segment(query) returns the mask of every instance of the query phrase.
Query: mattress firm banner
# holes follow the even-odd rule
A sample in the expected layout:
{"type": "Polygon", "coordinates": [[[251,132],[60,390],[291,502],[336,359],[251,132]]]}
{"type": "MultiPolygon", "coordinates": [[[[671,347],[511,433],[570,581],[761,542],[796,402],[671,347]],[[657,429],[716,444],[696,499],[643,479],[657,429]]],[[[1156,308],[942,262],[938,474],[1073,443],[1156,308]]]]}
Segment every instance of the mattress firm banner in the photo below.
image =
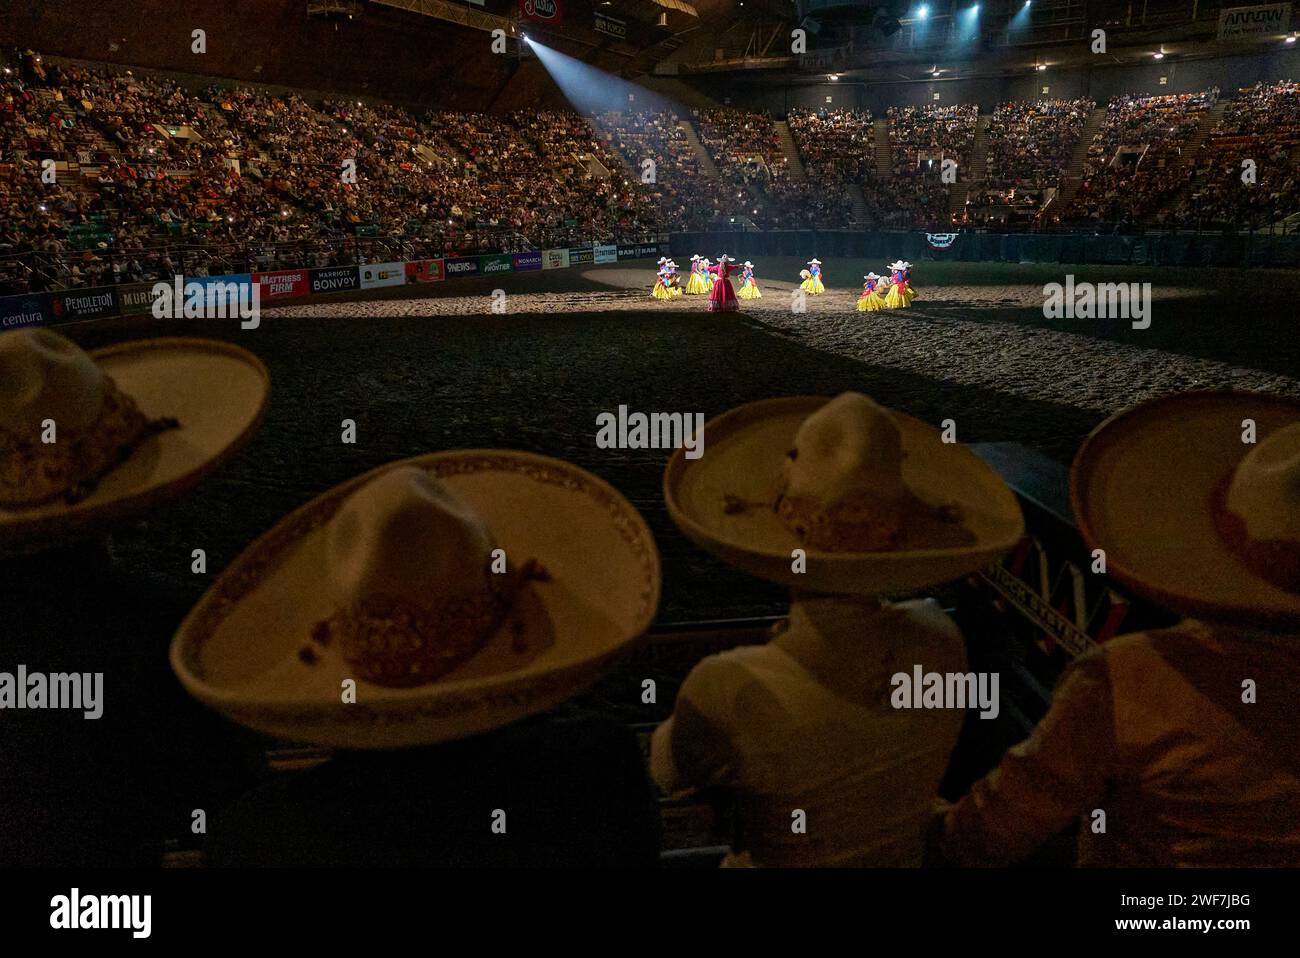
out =
{"type": "Polygon", "coordinates": [[[573,266],[593,264],[594,260],[594,251],[592,247],[585,247],[583,248],[573,248],[569,249],[569,265],[573,266]]]}
{"type": "Polygon", "coordinates": [[[479,259],[470,257],[460,257],[445,259],[445,276],[449,279],[467,276],[475,276],[479,274],[479,259]]]}
{"type": "Polygon", "coordinates": [[[516,253],[512,255],[512,269],[517,272],[524,271],[534,271],[542,269],[542,253],[539,251],[530,251],[526,252],[516,253]]]}
{"type": "Polygon", "coordinates": [[[484,275],[507,273],[512,271],[512,254],[493,254],[479,257],[480,272],[484,275]]]}
{"type": "Polygon", "coordinates": [[[339,292],[359,289],[359,279],[357,267],[331,267],[314,269],[310,271],[310,291],[314,294],[339,292]]]}
{"type": "Polygon", "coordinates": [[[644,244],[622,244],[617,247],[617,256],[619,260],[652,257],[659,255],[660,247],[658,243],[646,243],[644,244]]]}
{"type": "Polygon", "coordinates": [[[1225,8],[1220,10],[1218,40],[1236,40],[1281,34],[1289,31],[1291,23],[1291,3],[1275,4],[1225,8]]]}
{"type": "Polygon", "coordinates": [[[151,314],[155,297],[153,293],[153,283],[135,283],[118,286],[119,300],[119,308],[122,315],[130,315],[151,314]]]}
{"type": "Polygon", "coordinates": [[[100,318],[118,314],[119,308],[117,289],[113,287],[101,287],[55,293],[51,295],[52,322],[62,322],[100,318]]]}
{"type": "Polygon", "coordinates": [[[405,273],[407,283],[423,283],[438,282],[444,280],[443,259],[410,262],[406,264],[405,273]]]}
{"type": "Polygon", "coordinates": [[[259,283],[261,301],[294,298],[308,295],[311,291],[309,271],[304,269],[301,270],[276,271],[254,274],[255,282],[259,283]]]}
{"type": "Polygon", "coordinates": [[[388,262],[390,263],[369,264],[359,267],[361,289],[369,289],[404,285],[406,280],[405,263],[401,262],[388,262]]]}
{"type": "Polygon", "coordinates": [[[569,250],[566,248],[552,249],[543,251],[543,269],[551,269],[568,268],[570,264],[569,250]]]}
{"type": "Polygon", "coordinates": [[[26,294],[13,296],[0,297],[0,332],[28,326],[43,325],[53,322],[53,315],[49,297],[44,294],[26,294]]]}
{"type": "Polygon", "coordinates": [[[613,263],[617,261],[618,257],[618,247],[615,245],[598,245],[594,247],[594,262],[598,264],[613,263]]]}

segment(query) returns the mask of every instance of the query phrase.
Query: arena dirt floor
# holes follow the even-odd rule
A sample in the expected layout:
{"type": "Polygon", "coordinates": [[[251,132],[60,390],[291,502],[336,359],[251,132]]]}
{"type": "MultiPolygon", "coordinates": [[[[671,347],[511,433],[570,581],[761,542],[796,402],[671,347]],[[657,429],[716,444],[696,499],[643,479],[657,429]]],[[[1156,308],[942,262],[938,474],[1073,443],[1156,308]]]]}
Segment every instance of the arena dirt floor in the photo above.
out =
{"type": "Polygon", "coordinates": [[[1150,396],[1190,388],[1232,387],[1300,394],[1300,338],[1294,334],[1293,308],[1300,281],[1296,273],[923,262],[912,271],[919,298],[912,309],[861,315],[854,307],[863,272],[885,264],[833,259],[824,265],[829,290],[797,314],[790,306],[802,261],[779,257],[757,263],[763,299],[725,317],[707,313],[705,297],[652,300],[653,261],[487,278],[384,290],[381,297],[266,308],[258,330],[240,330],[234,322],[125,319],[64,328],[87,346],[155,335],[208,335],[240,343],[263,357],[273,376],[273,395],[265,426],[245,452],[202,485],[192,497],[157,514],[146,533],[119,536],[117,550],[195,600],[202,589],[181,558],[199,543],[207,545],[209,567],[220,568],[283,514],[337,482],[393,459],[433,450],[462,447],[514,447],[568,459],[614,483],[647,516],[665,558],[661,622],[778,612],[786,601],[780,591],[729,571],[688,543],[669,521],[659,489],[667,450],[599,450],[595,445],[596,415],[625,404],[633,411],[700,412],[709,418],[745,401],[790,394],[833,394],[851,388],[932,423],[952,417],[962,442],[1017,441],[1067,464],[1082,438],[1109,413],[1150,396]],[[1063,281],[1068,272],[1079,282],[1152,282],[1151,328],[1134,330],[1128,320],[1046,319],[1043,284],[1063,281]],[[359,425],[356,445],[340,443],[340,421],[348,417],[359,425]],[[505,291],[505,314],[492,313],[493,289],[505,291]]]}

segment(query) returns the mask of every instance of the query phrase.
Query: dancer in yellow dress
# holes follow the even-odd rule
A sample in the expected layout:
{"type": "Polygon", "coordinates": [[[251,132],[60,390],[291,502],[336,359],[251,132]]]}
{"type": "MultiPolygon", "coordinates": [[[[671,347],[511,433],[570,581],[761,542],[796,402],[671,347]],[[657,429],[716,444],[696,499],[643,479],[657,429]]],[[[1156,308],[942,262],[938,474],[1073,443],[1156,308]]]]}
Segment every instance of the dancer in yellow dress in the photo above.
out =
{"type": "Polygon", "coordinates": [[[915,291],[910,287],[909,275],[911,264],[901,260],[890,263],[891,277],[891,284],[884,304],[889,308],[909,308],[915,298],[915,291]]]}
{"type": "Polygon", "coordinates": [[[878,291],[878,287],[881,277],[872,271],[864,276],[863,291],[857,302],[857,310],[863,312],[872,312],[886,309],[882,298],[878,291]]]}
{"type": "Polygon", "coordinates": [[[747,261],[743,264],[742,273],[742,285],[736,296],[742,299],[756,299],[761,298],[761,293],[755,281],[752,262],[747,261]]]}
{"type": "Polygon", "coordinates": [[[669,272],[666,266],[661,266],[656,275],[656,279],[651,294],[653,298],[660,299],[666,299],[671,298],[671,294],[668,290],[668,286],[669,272]]]}
{"type": "Polygon", "coordinates": [[[677,264],[670,259],[666,265],[669,272],[667,287],[671,297],[677,297],[683,295],[683,288],[680,281],[677,264]]]}
{"type": "Polygon", "coordinates": [[[800,272],[803,277],[805,271],[808,275],[799,286],[802,290],[814,295],[825,293],[825,287],[822,281],[821,261],[815,258],[807,262],[808,270],[800,272]]]}
{"type": "Polygon", "coordinates": [[[696,253],[691,258],[690,274],[684,290],[686,294],[707,294],[709,290],[708,284],[703,274],[703,259],[696,253]]]}

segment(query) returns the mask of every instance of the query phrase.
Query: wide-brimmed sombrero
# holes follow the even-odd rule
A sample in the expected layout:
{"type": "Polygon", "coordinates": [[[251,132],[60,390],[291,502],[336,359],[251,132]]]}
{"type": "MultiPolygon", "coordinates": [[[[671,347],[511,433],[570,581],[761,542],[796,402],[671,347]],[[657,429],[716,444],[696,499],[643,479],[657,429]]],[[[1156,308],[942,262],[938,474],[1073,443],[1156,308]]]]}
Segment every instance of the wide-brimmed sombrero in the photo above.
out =
{"type": "Polygon", "coordinates": [[[1014,546],[1023,534],[1023,516],[1014,494],[985,462],[960,444],[943,442],[937,429],[902,413],[891,412],[900,432],[903,452],[902,480],[914,495],[932,506],[952,505],[959,508],[969,544],[953,547],[919,548],[867,552],[821,551],[806,547],[770,507],[729,511],[727,500],[771,501],[796,434],[809,416],[831,401],[826,397],[801,396],[757,401],[729,411],[705,424],[702,456],[691,460],[679,448],[669,460],[664,479],[664,492],[670,516],[691,540],[731,565],[762,578],[804,591],[849,595],[901,594],[956,579],[989,565],[1014,546]],[[794,572],[793,551],[804,549],[807,571],[794,572]]]}
{"type": "MultiPolygon", "coordinates": [[[[103,533],[137,520],[161,504],[183,494],[237,452],[252,437],[262,422],[270,391],[269,375],[260,360],[248,351],[225,342],[179,337],[125,342],[92,351],[89,356],[120,393],[130,398],[148,420],[175,420],[175,426],[151,434],[135,445],[125,459],[101,475],[87,495],[72,502],[56,499],[33,505],[0,506],[0,556],[29,553],[103,533]]],[[[40,383],[42,367],[56,370],[86,356],[65,338],[47,330],[21,330],[32,339],[21,348],[48,353],[42,361],[29,364],[25,373],[31,376],[30,395],[45,394],[54,405],[64,389],[94,390],[84,376],[59,384],[56,371],[48,383],[40,383]]],[[[75,410],[80,401],[61,402],[63,407],[75,410]]]]}
{"type": "MultiPolygon", "coordinates": [[[[660,594],[660,562],[653,536],[639,513],[610,485],[570,463],[528,453],[498,450],[462,450],[428,454],[392,463],[339,485],[291,513],[249,547],[221,575],[185,620],[172,643],[170,663],[189,693],[240,724],[278,737],[336,747],[381,748],[436,743],[489,730],[551,707],[594,683],[653,621],[660,594]],[[336,645],[313,643],[315,626],[337,610],[326,582],[337,554],[336,515],[352,523],[347,507],[357,493],[397,472],[423,471],[483,524],[513,570],[532,559],[545,570],[545,579],[527,585],[487,642],[444,674],[412,687],[394,687],[365,680],[336,645]],[[342,682],[356,680],[356,702],[342,702],[342,682]]],[[[381,583],[392,579],[381,566],[398,564],[432,546],[415,542],[416,547],[372,549],[382,569],[365,573],[381,583]]],[[[423,563],[400,576],[427,575],[430,595],[444,587],[437,570],[423,563]]],[[[408,525],[405,511],[396,525],[399,539],[408,525]]],[[[467,540],[453,536],[436,549],[467,540]]]]}
{"type": "MultiPolygon", "coordinates": [[[[1080,533],[1090,549],[1104,550],[1107,573],[1157,604],[1194,618],[1241,627],[1288,631],[1300,630],[1300,594],[1280,587],[1255,570],[1226,528],[1227,492],[1250,453],[1273,434],[1300,421],[1300,400],[1271,394],[1234,391],[1195,391],[1156,399],[1118,413],[1099,426],[1082,445],[1072,466],[1071,497],[1080,533]],[[1244,442],[1252,423],[1255,443],[1244,442]]],[[[1286,505],[1271,510],[1277,518],[1286,518],[1286,505]]],[[[1289,505],[1292,517],[1300,502],[1293,498],[1289,505]]],[[[1293,495],[1300,496],[1300,484],[1294,484],[1293,495]]]]}

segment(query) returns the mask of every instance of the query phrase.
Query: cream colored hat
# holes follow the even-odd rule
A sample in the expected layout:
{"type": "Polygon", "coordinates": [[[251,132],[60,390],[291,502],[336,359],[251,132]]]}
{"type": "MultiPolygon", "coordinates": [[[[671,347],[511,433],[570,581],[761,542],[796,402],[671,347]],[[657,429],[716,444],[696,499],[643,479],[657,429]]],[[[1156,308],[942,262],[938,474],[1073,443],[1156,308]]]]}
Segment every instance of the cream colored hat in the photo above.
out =
{"type": "Polygon", "coordinates": [[[1230,391],[1196,391],[1161,398],[1127,409],[1098,426],[1080,448],[1072,468],[1072,502],[1081,533],[1089,548],[1104,550],[1108,574],[1162,606],[1199,619],[1242,627],[1286,631],[1300,628],[1300,458],[1300,400],[1270,394],[1230,391]]]}
{"type": "Polygon", "coordinates": [[[1016,498],[994,470],[962,445],[942,442],[939,431],[921,421],[877,405],[861,394],[847,393],[831,401],[821,397],[794,397],[766,400],[738,407],[705,424],[704,456],[689,461],[681,448],[670,458],[663,487],[670,515],[686,535],[703,548],[744,571],[804,591],[838,594],[879,594],[907,592],[959,578],[993,562],[1015,545],[1023,533],[1023,518],[1016,498]],[[955,518],[950,529],[934,521],[902,522],[895,547],[860,551],[813,548],[779,511],[786,502],[820,503],[827,511],[849,504],[890,522],[900,515],[896,507],[949,512],[955,518]],[[806,571],[795,571],[795,550],[804,550],[806,571]]]}
{"type": "Polygon", "coordinates": [[[49,548],[135,521],[160,504],[185,492],[237,451],[255,433],[262,420],[269,393],[269,377],[261,362],[245,350],[222,342],[183,338],[132,341],[86,353],[64,336],[47,329],[27,328],[0,334],[0,555],[20,554],[49,548]]]}
{"type": "Polygon", "coordinates": [[[476,734],[551,707],[597,681],[654,619],[660,592],[659,556],[650,531],[637,511],[611,486],[569,463],[525,453],[499,450],[464,450],[424,455],[387,465],[337,486],[284,518],[229,565],[188,616],[171,644],[172,667],[189,693],[242,725],[283,738],[337,747],[381,748],[433,743],[476,734]],[[342,701],[347,681],[355,683],[355,702],[342,701]]]}
{"type": "Polygon", "coordinates": [[[822,265],[820,260],[815,258],[808,261],[807,262],[808,265],[812,265],[814,264],[818,265],[822,265]]]}
{"type": "Polygon", "coordinates": [[[911,264],[902,260],[898,260],[888,266],[890,270],[897,270],[910,268],[911,264]]]}

